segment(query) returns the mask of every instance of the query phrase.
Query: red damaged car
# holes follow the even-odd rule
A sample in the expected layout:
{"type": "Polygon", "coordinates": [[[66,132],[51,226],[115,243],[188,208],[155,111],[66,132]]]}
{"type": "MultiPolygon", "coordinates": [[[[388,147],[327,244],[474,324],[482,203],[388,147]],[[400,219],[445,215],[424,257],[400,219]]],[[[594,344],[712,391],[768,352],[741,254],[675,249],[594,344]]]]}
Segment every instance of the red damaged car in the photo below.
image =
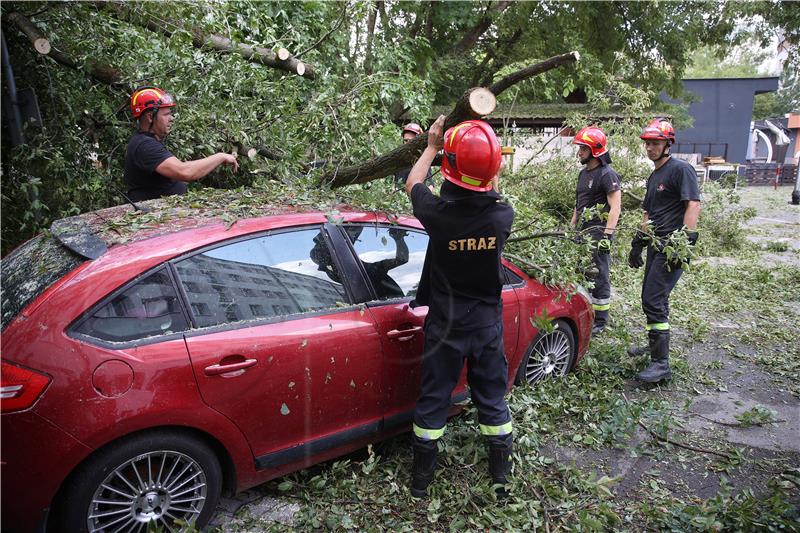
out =
{"type": "MultiPolygon", "coordinates": [[[[177,518],[203,527],[214,513],[220,494],[239,491],[409,429],[419,385],[425,307],[410,308],[419,279],[428,239],[419,222],[412,218],[391,219],[373,212],[342,211],[333,222],[325,213],[277,207],[265,215],[236,221],[217,215],[170,216],[167,204],[155,203],[146,217],[122,206],[55,222],[50,232],[25,243],[2,260],[2,525],[7,531],[146,531],[149,524],[170,528],[177,518]]],[[[533,280],[513,264],[505,263],[504,309],[505,345],[512,382],[531,382],[568,372],[586,351],[594,314],[585,296],[568,297],[533,280]],[[530,320],[545,311],[558,325],[550,334],[540,334],[530,320]]],[[[468,397],[463,374],[452,401],[468,397]]]]}

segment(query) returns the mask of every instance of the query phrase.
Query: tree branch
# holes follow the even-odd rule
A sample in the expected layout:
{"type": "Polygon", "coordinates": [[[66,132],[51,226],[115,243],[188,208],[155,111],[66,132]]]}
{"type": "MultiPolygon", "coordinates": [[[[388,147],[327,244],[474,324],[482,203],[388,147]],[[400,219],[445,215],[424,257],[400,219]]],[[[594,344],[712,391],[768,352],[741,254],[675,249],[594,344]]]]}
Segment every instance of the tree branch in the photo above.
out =
{"type": "MultiPolygon", "coordinates": [[[[466,120],[488,115],[494,110],[496,96],[514,84],[567,63],[576,62],[580,56],[575,52],[553,57],[509,75],[487,89],[483,88],[471,88],[462,96],[446,119],[444,127],[446,129],[466,120]]],[[[410,167],[427,145],[427,131],[406,144],[402,145],[387,153],[364,163],[333,169],[322,176],[321,181],[335,188],[353,184],[364,183],[393,174],[400,170],[410,167]]]]}
{"type": "Polygon", "coordinates": [[[544,61],[520,70],[508,75],[497,82],[489,86],[489,90],[496,96],[498,96],[507,89],[515,84],[534,76],[565,64],[579,61],[580,55],[576,50],[567,54],[552,57],[544,61]]]}
{"type": "Polygon", "coordinates": [[[52,46],[42,31],[22,14],[16,12],[9,15],[8,19],[26,35],[39,53],[48,56],[58,63],[69,68],[85,73],[91,78],[102,83],[110,85],[120,84],[122,78],[118,70],[111,66],[90,60],[81,65],[78,61],[52,46]],[[47,42],[46,46],[42,45],[41,41],[47,42]]]}
{"type": "Polygon", "coordinates": [[[639,426],[641,427],[658,440],[664,442],[671,444],[678,447],[692,451],[715,455],[729,460],[733,459],[730,455],[723,452],[698,447],[694,447],[687,444],[681,443],[660,435],[656,432],[647,426],[637,417],[634,414],[630,408],[630,405],[628,400],[624,393],[622,395],[630,413],[636,419],[639,426]]]}
{"type": "Polygon", "coordinates": [[[489,11],[493,11],[501,15],[513,2],[509,0],[504,0],[498,2],[489,8],[485,14],[471,30],[467,32],[457,44],[453,48],[449,55],[454,56],[461,55],[472,48],[480,37],[486,32],[493,22],[493,17],[489,11]]]}
{"type": "Polygon", "coordinates": [[[342,12],[340,16],[335,25],[316,42],[308,48],[297,54],[295,54],[295,58],[299,59],[300,57],[313,50],[318,46],[329,36],[339,28],[345,19],[348,3],[346,0],[343,4],[342,12]]]}
{"type": "Polygon", "coordinates": [[[292,73],[312,80],[316,77],[313,67],[305,64],[289,54],[288,50],[280,49],[277,54],[273,51],[265,48],[252,46],[241,43],[236,43],[224,36],[213,34],[207,34],[201,29],[197,27],[182,28],[179,24],[166,20],[156,20],[136,13],[132,7],[114,0],[94,0],[93,5],[106,9],[119,19],[140,26],[169,38],[173,36],[177,31],[186,30],[192,37],[193,47],[200,49],[210,48],[220,52],[232,52],[237,53],[249,61],[292,73]]]}

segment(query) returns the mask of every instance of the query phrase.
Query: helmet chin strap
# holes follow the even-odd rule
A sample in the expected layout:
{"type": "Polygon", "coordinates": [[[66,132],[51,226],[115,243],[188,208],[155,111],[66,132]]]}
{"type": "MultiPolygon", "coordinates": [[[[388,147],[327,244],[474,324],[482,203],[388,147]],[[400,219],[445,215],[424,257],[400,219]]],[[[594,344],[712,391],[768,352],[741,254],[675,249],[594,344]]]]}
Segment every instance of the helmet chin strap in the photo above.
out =
{"type": "Polygon", "coordinates": [[[670,153],[667,151],[670,146],[670,144],[668,140],[667,143],[662,149],[661,153],[658,158],[655,159],[655,161],[658,161],[666,157],[670,157],[670,153]]]}

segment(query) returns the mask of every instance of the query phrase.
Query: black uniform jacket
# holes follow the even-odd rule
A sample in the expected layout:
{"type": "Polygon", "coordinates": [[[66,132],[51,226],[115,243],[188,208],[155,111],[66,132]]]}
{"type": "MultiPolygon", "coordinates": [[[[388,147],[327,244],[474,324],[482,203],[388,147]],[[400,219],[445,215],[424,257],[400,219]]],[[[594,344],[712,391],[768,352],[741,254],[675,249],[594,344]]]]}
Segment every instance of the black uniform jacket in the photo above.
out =
{"type": "Polygon", "coordinates": [[[423,183],[416,184],[411,192],[414,215],[421,221],[430,238],[415,303],[429,306],[428,319],[457,330],[469,329],[493,325],[502,319],[502,306],[501,293],[504,282],[501,254],[510,232],[514,214],[511,206],[502,202],[497,192],[474,193],[445,181],[442,186],[442,197],[435,196],[423,183]]]}

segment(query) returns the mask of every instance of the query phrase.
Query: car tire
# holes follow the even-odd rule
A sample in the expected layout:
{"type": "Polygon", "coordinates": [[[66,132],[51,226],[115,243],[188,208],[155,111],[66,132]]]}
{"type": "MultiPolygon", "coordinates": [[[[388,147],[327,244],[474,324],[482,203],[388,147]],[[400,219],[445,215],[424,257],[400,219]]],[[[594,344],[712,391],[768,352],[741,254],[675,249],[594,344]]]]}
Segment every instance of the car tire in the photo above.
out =
{"type": "Polygon", "coordinates": [[[555,329],[549,333],[540,332],[531,344],[521,361],[514,384],[520,385],[527,382],[533,385],[545,379],[552,377],[564,377],[572,367],[576,354],[576,344],[573,331],[569,324],[563,320],[556,320],[554,323],[555,329]]]}
{"type": "Polygon", "coordinates": [[[71,475],[57,504],[53,524],[55,531],[73,532],[131,530],[127,526],[134,526],[133,531],[148,531],[155,527],[165,531],[176,531],[183,528],[172,526],[176,518],[202,529],[209,521],[217,507],[222,487],[222,474],[220,464],[214,452],[200,440],[181,432],[160,430],[140,434],[114,443],[96,453],[71,475]],[[172,528],[165,527],[165,522],[172,528]]]}

